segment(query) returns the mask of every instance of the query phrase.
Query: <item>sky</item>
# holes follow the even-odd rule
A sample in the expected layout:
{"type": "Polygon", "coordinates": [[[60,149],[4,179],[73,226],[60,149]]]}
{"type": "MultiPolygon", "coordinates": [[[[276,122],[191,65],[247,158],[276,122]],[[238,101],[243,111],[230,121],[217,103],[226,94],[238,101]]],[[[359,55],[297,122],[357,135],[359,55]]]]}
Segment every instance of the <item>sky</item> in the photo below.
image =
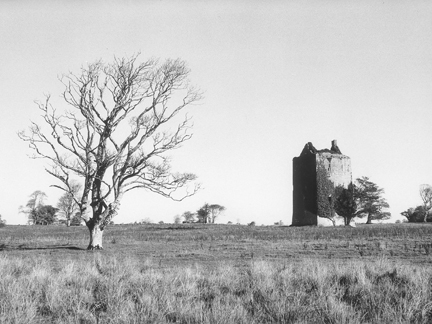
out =
{"type": "Polygon", "coordinates": [[[179,58],[186,61],[191,71],[190,80],[204,92],[204,100],[187,110],[194,120],[193,138],[171,154],[174,169],[196,173],[203,189],[194,196],[178,203],[142,190],[134,191],[125,195],[115,223],[126,223],[149,219],[155,222],[172,222],[175,215],[197,210],[205,203],[224,205],[227,209],[217,222],[272,224],[279,221],[290,225],[292,214],[292,159],[299,155],[307,142],[312,142],[317,149],[329,148],[335,138],[343,154],[351,158],[353,178],[366,176],[385,190],[393,221],[401,218],[400,212],[420,204],[419,185],[432,182],[431,124],[432,108],[432,1],[374,1],[370,0],[324,1],[192,1],[9,1],[0,1],[0,109],[0,146],[2,150],[0,161],[0,213],[8,224],[25,224],[26,216],[19,212],[19,207],[26,204],[32,191],[41,190],[47,194],[46,204],[56,205],[61,192],[50,186],[58,183],[44,171],[46,161],[29,159],[30,149],[17,136],[18,131],[26,129],[32,121],[40,121],[35,100],[43,100],[47,93],[57,100],[57,110],[65,107],[59,97],[63,89],[58,77],[69,72],[78,73],[82,66],[100,59],[109,63],[116,57],[130,56],[139,52],[142,61],[152,58],[179,58]]]}

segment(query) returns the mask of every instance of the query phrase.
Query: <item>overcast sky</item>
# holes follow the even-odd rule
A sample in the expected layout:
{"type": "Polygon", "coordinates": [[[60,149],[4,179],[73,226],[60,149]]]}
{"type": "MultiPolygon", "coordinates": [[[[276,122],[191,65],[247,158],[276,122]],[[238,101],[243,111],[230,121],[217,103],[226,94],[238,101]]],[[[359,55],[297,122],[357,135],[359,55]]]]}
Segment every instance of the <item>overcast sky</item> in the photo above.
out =
{"type": "Polygon", "coordinates": [[[49,94],[58,99],[63,88],[57,76],[70,71],[78,73],[81,66],[99,59],[109,62],[116,56],[129,56],[141,51],[141,58],[182,58],[191,68],[191,80],[205,92],[205,100],[190,110],[194,123],[194,138],[172,155],[175,169],[197,173],[204,189],[194,196],[180,203],[173,202],[144,191],[136,191],[125,196],[116,223],[134,222],[146,218],[156,221],[171,222],[176,214],[196,210],[206,202],[222,204],[227,209],[220,222],[272,224],[280,220],[290,225],[292,213],[292,158],[298,156],[307,142],[312,142],[317,149],[329,148],[332,140],[337,138],[342,153],[351,157],[354,178],[366,176],[383,188],[394,220],[400,217],[399,212],[422,203],[417,190],[420,184],[432,182],[431,124],[432,108],[432,1],[108,1],[58,1],[0,1],[0,108],[0,146],[2,150],[0,161],[0,214],[10,224],[26,222],[25,216],[17,212],[34,190],[42,190],[49,196],[46,202],[55,206],[61,192],[49,186],[56,183],[44,170],[44,161],[28,159],[28,146],[15,133],[29,126],[31,120],[38,121],[38,111],[34,102],[49,94]]]}

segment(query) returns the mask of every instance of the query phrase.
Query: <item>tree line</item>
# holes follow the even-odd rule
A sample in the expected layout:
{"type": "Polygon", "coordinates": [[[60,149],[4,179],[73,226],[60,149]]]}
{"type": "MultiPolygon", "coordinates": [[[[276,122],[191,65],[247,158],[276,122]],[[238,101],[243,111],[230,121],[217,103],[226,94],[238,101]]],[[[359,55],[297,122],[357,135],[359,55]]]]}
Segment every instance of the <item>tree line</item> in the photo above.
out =
{"type": "Polygon", "coordinates": [[[182,222],[185,223],[215,223],[215,220],[227,209],[223,206],[218,204],[210,204],[206,203],[195,212],[185,211],[181,216],[177,214],[174,218],[174,223],[178,224],[182,222]]]}
{"type": "Polygon", "coordinates": [[[412,223],[417,222],[432,222],[432,211],[431,213],[432,205],[432,186],[428,184],[422,184],[419,188],[419,194],[423,204],[416,206],[418,207],[413,207],[409,208],[401,213],[402,216],[406,217],[407,221],[412,223]]]}
{"type": "MultiPolygon", "coordinates": [[[[26,205],[20,207],[20,212],[26,214],[28,219],[27,223],[30,225],[50,225],[56,223],[66,224],[68,226],[72,225],[77,226],[81,224],[82,220],[78,207],[76,203],[68,192],[64,193],[59,199],[56,207],[44,204],[47,196],[43,191],[37,190],[30,195],[26,205]]],[[[80,187],[77,183],[72,190],[79,191],[80,187]]]]}

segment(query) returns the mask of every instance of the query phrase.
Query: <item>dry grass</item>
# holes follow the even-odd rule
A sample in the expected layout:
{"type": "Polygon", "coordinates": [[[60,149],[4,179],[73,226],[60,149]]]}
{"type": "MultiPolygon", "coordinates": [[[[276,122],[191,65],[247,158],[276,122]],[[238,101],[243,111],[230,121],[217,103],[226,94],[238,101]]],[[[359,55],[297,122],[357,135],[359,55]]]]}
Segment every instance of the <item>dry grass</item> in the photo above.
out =
{"type": "MultiPolygon", "coordinates": [[[[384,256],[393,261],[400,261],[410,264],[430,264],[432,257],[432,226],[428,224],[397,224],[360,226],[356,228],[329,228],[307,227],[300,228],[267,226],[207,225],[193,224],[167,225],[130,225],[114,226],[107,229],[104,235],[104,255],[116,257],[130,256],[142,260],[149,259],[159,267],[169,267],[181,265],[188,266],[198,264],[211,267],[225,261],[240,266],[252,260],[267,260],[272,261],[283,260],[300,261],[306,258],[327,261],[356,259],[371,260],[384,256]]],[[[43,255],[49,262],[58,263],[67,258],[79,260],[89,258],[88,254],[83,252],[88,243],[88,230],[84,227],[36,226],[7,226],[0,230],[0,253],[7,255],[43,255]]]]}
{"type": "Polygon", "coordinates": [[[83,228],[17,226],[7,226],[0,230],[0,323],[428,323],[432,322],[432,274],[427,267],[431,264],[430,244],[432,237],[432,227],[427,224],[408,224],[365,226],[354,228],[313,228],[193,225],[114,226],[105,233],[105,251],[99,252],[87,252],[83,250],[87,243],[87,230],[83,228]]]}
{"type": "Polygon", "coordinates": [[[0,262],[0,322],[5,323],[429,323],[432,319],[431,288],[432,274],[425,267],[411,266],[390,263],[385,259],[363,262],[352,261],[342,264],[338,262],[324,265],[317,261],[287,262],[253,261],[241,269],[228,264],[222,264],[210,271],[199,266],[158,269],[148,261],[142,262],[129,258],[120,262],[115,258],[102,259],[100,254],[93,254],[94,260],[81,262],[67,260],[61,269],[55,269],[39,257],[1,257],[0,262]]]}

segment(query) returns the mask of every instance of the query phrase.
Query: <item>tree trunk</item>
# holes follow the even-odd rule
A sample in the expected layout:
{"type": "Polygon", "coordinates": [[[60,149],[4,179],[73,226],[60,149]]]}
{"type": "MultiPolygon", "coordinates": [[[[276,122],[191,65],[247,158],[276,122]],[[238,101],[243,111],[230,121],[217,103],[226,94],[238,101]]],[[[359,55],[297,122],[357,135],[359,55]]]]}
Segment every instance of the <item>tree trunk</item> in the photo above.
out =
{"type": "Polygon", "coordinates": [[[90,241],[87,250],[99,250],[103,249],[102,243],[103,233],[105,227],[117,213],[120,204],[121,194],[118,195],[115,201],[107,206],[102,199],[102,203],[99,203],[92,206],[93,210],[93,217],[85,222],[90,232],[90,241]],[[102,208],[104,208],[103,213],[102,208]]]}
{"type": "Polygon", "coordinates": [[[67,227],[70,227],[70,223],[71,223],[70,219],[67,219],[66,222],[67,227]]]}
{"type": "Polygon", "coordinates": [[[88,226],[90,233],[90,241],[87,250],[99,250],[103,249],[102,242],[103,234],[103,230],[100,229],[100,225],[96,224],[95,224],[91,226],[88,226]]]}
{"type": "MultiPolygon", "coordinates": [[[[335,227],[336,225],[336,219],[335,221],[334,217],[322,217],[325,218],[331,221],[333,226],[335,227]]],[[[280,226],[282,223],[282,221],[280,221],[279,224],[280,226]]],[[[345,224],[345,221],[344,222],[345,224]]]]}
{"type": "Polygon", "coordinates": [[[372,224],[372,214],[368,213],[367,220],[366,224],[372,224]]]}

